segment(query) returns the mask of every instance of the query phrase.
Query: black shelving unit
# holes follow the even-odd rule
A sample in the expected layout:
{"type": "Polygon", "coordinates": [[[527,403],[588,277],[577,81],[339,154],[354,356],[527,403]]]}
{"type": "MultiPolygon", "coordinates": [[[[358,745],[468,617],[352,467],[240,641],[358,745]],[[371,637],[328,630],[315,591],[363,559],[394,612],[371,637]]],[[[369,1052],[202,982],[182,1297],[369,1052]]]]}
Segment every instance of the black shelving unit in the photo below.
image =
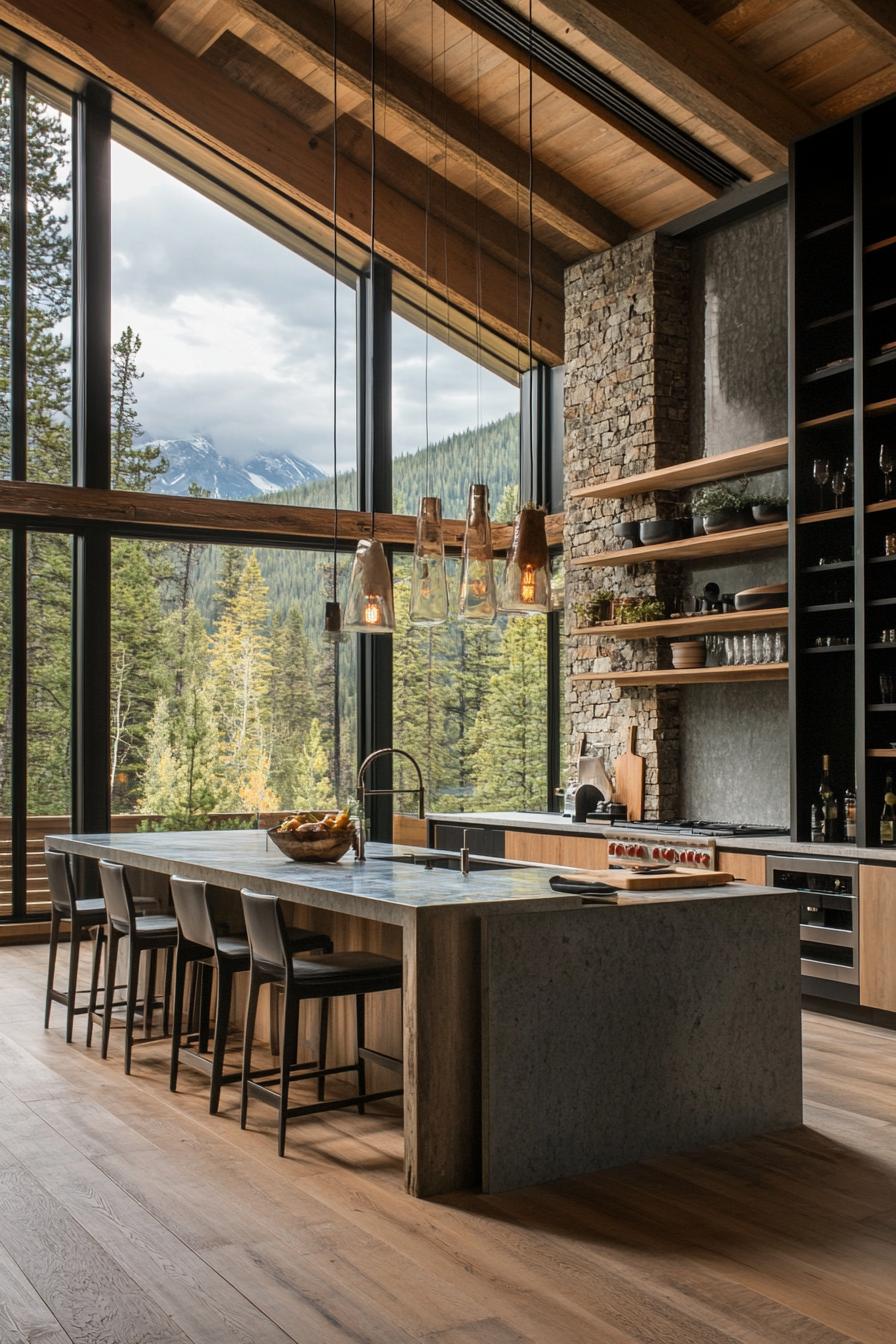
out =
{"type": "MultiPolygon", "coordinates": [[[[885,537],[896,532],[896,499],[886,499],[880,445],[889,445],[896,460],[896,181],[892,172],[892,146],[896,132],[896,99],[890,99],[794,144],[791,156],[790,241],[790,490],[789,582],[790,594],[791,815],[793,839],[809,840],[811,802],[817,789],[823,753],[830,755],[834,788],[840,796],[854,781],[857,794],[857,837],[860,844],[876,846],[885,774],[894,764],[885,753],[896,734],[896,704],[884,703],[885,677],[896,677],[896,645],[886,633],[896,626],[896,556],[885,556],[885,537]],[[831,475],[850,460],[854,478],[837,510],[830,478],[820,489],[813,463],[827,461],[831,475]],[[849,642],[819,650],[814,640],[827,634],[849,642]],[[822,651],[841,655],[835,659],[815,656],[822,651]]],[[[896,469],[890,478],[896,495],[896,469]]]]}

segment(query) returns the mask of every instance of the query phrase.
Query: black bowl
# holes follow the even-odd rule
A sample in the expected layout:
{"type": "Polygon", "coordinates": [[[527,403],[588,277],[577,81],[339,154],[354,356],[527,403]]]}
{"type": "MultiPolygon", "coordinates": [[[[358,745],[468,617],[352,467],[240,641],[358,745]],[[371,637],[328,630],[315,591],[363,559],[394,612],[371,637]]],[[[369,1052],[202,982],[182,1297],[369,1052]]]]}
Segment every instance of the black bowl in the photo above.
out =
{"type": "Polygon", "coordinates": [[[653,519],[640,522],[640,539],[643,544],[663,543],[679,539],[683,534],[683,521],[678,519],[653,519]]]}
{"type": "Polygon", "coordinates": [[[624,541],[628,541],[634,546],[640,545],[640,524],[636,521],[630,521],[626,522],[617,522],[613,527],[614,534],[624,541]]]}
{"type": "Polygon", "coordinates": [[[784,521],[787,517],[787,506],[764,504],[752,505],[752,516],[756,523],[763,524],[784,521]]]}

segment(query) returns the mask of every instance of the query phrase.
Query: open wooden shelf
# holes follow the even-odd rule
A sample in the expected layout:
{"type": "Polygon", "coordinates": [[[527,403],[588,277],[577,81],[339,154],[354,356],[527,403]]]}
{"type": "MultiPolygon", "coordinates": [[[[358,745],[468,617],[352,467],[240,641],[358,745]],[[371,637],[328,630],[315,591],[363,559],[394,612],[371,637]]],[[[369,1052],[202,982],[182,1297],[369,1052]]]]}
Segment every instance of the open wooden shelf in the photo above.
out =
{"type": "Polygon", "coordinates": [[[788,673],[788,663],[771,663],[737,666],[725,666],[684,669],[667,669],[640,671],[624,671],[574,674],[572,680],[576,682],[610,682],[618,684],[667,685],[682,685],[704,683],[728,683],[742,681],[771,681],[786,680],[788,673]]]}
{"type": "Polygon", "coordinates": [[[664,559],[713,559],[718,556],[787,547],[787,522],[780,522],[683,539],[580,557],[573,560],[572,564],[577,567],[598,566],[628,566],[664,559]]]}
{"type": "Polygon", "coordinates": [[[887,248],[896,244],[896,235],[892,235],[868,244],[864,246],[863,250],[866,254],[875,252],[887,248]]]}
{"type": "Polygon", "coordinates": [[[803,605],[802,612],[810,614],[826,613],[849,610],[854,612],[855,604],[853,601],[843,601],[839,602],[803,605]]]}
{"type": "Polygon", "coordinates": [[[788,607],[710,614],[697,616],[670,618],[658,621],[622,624],[612,624],[574,629],[573,634],[579,636],[601,636],[626,640],[636,640],[660,637],[697,636],[708,633],[750,631],[787,627],[788,620],[788,607]]]}
{"type": "Polygon", "coordinates": [[[847,506],[837,509],[830,509],[799,516],[796,521],[799,525],[821,523],[835,520],[853,518],[855,510],[853,506],[847,506]]]}
{"type": "Polygon", "coordinates": [[[887,758],[892,759],[896,758],[896,749],[892,748],[873,748],[867,750],[866,755],[873,758],[887,758]]]}
{"type": "Polygon", "coordinates": [[[866,513],[884,512],[896,509],[896,498],[881,500],[866,506],[866,513]]]}
{"type": "Polygon", "coordinates": [[[806,328],[810,330],[816,330],[852,318],[853,314],[852,308],[848,308],[834,313],[822,316],[806,323],[806,328]]]}
{"type": "Polygon", "coordinates": [[[879,401],[866,403],[864,409],[866,414],[874,414],[887,412],[892,410],[896,410],[896,397],[891,397],[879,401]]]}
{"type": "Polygon", "coordinates": [[[802,384],[811,384],[843,373],[852,372],[854,368],[854,359],[850,357],[828,366],[816,369],[802,376],[801,380],[802,384]]]}
{"type": "Polygon", "coordinates": [[[665,468],[620,478],[571,491],[570,498],[621,498],[629,495],[659,490],[677,490],[708,482],[777,469],[786,465],[788,440],[780,438],[716,455],[694,459],[665,468]]]}
{"type": "Polygon", "coordinates": [[[798,429],[806,429],[823,426],[851,419],[854,413],[852,409],[843,410],[812,418],[799,422],[797,426],[798,429]]]}
{"type": "Polygon", "coordinates": [[[849,644],[826,646],[809,646],[802,651],[806,655],[813,655],[843,653],[855,651],[855,645],[851,643],[849,644]]]}

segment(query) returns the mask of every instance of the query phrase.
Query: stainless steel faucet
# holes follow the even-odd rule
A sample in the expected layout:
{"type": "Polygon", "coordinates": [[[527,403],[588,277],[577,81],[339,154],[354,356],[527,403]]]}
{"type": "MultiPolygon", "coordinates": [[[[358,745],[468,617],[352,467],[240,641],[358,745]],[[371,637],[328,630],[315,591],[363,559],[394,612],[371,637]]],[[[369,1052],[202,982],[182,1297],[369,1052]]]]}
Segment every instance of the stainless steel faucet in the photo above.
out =
{"type": "Polygon", "coordinates": [[[357,778],[357,797],[359,805],[359,821],[356,857],[358,861],[365,861],[366,798],[378,796],[394,796],[406,794],[416,794],[418,798],[418,813],[420,820],[425,818],[424,797],[424,788],[421,769],[416,760],[405,750],[394,748],[383,748],[370,753],[360,765],[357,778]],[[371,789],[366,787],[364,781],[369,767],[380,757],[400,755],[410,762],[416,772],[418,783],[417,788],[403,789],[371,789]]]}

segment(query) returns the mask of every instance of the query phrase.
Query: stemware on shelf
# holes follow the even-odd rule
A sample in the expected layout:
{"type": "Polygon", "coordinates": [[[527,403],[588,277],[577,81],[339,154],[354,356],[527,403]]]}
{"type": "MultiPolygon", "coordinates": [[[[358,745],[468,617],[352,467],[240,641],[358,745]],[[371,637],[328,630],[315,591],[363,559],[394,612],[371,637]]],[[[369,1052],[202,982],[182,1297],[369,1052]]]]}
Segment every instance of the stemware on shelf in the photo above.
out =
{"type": "Polygon", "coordinates": [[[879,462],[884,481],[883,495],[885,499],[892,499],[893,473],[896,468],[896,446],[888,442],[882,442],[880,448],[879,462]]]}
{"type": "Polygon", "coordinates": [[[844,470],[842,468],[834,471],[830,477],[831,489],[835,499],[834,509],[840,509],[843,505],[843,497],[845,493],[847,484],[844,470]]]}
{"type": "Polygon", "coordinates": [[[819,490],[819,511],[824,511],[824,488],[830,478],[830,463],[828,458],[822,458],[821,457],[813,459],[813,479],[819,490]]]}

